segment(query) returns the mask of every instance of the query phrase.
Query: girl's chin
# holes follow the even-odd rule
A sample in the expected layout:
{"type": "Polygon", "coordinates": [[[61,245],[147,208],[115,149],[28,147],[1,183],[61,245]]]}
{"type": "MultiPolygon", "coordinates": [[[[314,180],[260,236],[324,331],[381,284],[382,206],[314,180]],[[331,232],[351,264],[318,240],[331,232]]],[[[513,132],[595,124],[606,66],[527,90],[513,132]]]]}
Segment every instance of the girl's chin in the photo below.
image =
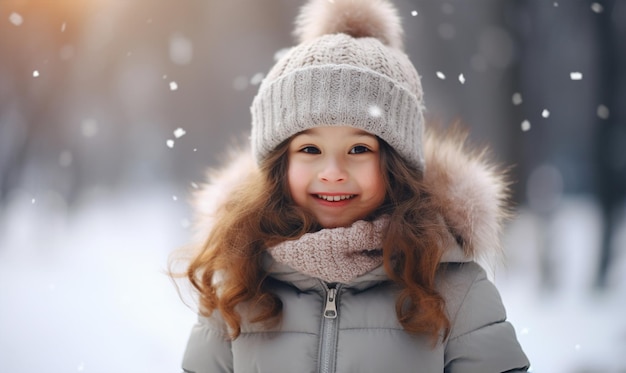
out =
{"type": "Polygon", "coordinates": [[[346,219],[348,220],[340,219],[327,219],[321,218],[321,220],[318,216],[318,221],[323,228],[328,229],[344,227],[349,227],[356,221],[361,219],[346,219]]]}

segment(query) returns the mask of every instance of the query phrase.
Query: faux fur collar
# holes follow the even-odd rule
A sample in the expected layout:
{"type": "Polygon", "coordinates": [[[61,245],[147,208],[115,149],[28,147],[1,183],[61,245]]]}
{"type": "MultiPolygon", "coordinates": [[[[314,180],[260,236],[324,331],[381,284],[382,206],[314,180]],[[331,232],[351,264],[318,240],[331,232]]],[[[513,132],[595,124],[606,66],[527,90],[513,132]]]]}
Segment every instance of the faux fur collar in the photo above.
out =
{"type": "MultiPolygon", "coordinates": [[[[447,249],[442,260],[446,262],[461,262],[475,260],[488,264],[501,257],[500,235],[504,219],[508,217],[507,203],[508,195],[508,184],[501,169],[488,161],[486,150],[473,150],[468,147],[465,132],[456,128],[440,132],[430,129],[426,131],[424,141],[424,153],[426,161],[425,182],[431,185],[436,203],[450,234],[446,245],[447,249]]],[[[225,167],[211,171],[208,175],[208,182],[200,186],[194,195],[193,205],[196,215],[195,226],[197,242],[202,242],[214,221],[214,213],[224,201],[230,190],[257,171],[257,167],[249,151],[236,151],[225,167]]]]}

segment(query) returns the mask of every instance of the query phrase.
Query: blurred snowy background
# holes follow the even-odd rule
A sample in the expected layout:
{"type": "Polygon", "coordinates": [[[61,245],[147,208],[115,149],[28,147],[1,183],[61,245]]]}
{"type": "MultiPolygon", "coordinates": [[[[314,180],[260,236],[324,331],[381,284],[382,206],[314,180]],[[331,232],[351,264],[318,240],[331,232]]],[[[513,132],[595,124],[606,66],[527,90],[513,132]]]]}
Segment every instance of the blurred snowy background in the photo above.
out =
{"type": "MultiPolygon", "coordinates": [[[[190,239],[188,198],[194,183],[202,181],[205,168],[217,164],[229,145],[244,138],[250,124],[249,105],[276,52],[291,45],[292,22],[302,1],[284,0],[162,0],[0,0],[0,372],[177,372],[194,315],[181,301],[164,272],[170,252],[190,239]]],[[[484,0],[397,0],[406,31],[406,49],[422,76],[430,117],[445,123],[460,119],[471,129],[471,139],[478,144],[490,144],[498,161],[511,164],[517,215],[506,230],[507,263],[494,276],[522,344],[533,363],[532,372],[565,373],[626,372],[626,112],[626,1],[484,0]]]]}

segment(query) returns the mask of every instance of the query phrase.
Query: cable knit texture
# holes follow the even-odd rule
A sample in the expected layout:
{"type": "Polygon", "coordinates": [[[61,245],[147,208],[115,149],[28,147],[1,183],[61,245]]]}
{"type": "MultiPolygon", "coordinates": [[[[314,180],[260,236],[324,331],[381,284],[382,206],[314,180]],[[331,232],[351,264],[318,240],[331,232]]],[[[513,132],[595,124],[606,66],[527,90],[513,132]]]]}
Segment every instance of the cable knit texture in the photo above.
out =
{"type": "MultiPolygon", "coordinates": [[[[376,135],[387,142],[408,162],[420,170],[424,169],[422,138],[424,126],[422,88],[418,72],[402,49],[401,32],[395,27],[387,27],[389,23],[400,23],[399,18],[391,5],[384,3],[387,11],[383,20],[376,20],[376,7],[370,13],[364,10],[350,11],[354,6],[350,1],[313,1],[316,8],[327,9],[332,16],[318,24],[303,25],[300,34],[307,34],[310,27],[311,36],[303,38],[301,44],[292,48],[279,59],[265,78],[251,106],[252,122],[251,145],[257,162],[267,157],[277,145],[304,130],[321,126],[352,126],[376,135]],[[331,33],[316,36],[326,29],[331,33]],[[340,6],[349,10],[337,12],[340,6]],[[382,27],[377,27],[375,22],[379,22],[382,27]]],[[[301,17],[306,19],[306,13],[316,9],[304,7],[301,17]]]]}
{"type": "Polygon", "coordinates": [[[383,231],[388,223],[388,217],[383,217],[371,222],[359,220],[351,226],[320,230],[320,231],[303,235],[300,239],[283,242],[267,250],[271,256],[278,262],[289,266],[305,274],[330,282],[347,283],[383,264],[381,247],[383,231]]]}

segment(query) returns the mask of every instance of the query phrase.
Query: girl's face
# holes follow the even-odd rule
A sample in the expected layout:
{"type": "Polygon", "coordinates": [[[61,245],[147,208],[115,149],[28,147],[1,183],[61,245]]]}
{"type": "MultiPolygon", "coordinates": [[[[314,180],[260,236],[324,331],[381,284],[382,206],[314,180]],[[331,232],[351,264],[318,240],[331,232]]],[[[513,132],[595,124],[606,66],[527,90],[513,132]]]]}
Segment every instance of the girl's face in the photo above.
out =
{"type": "Polygon", "coordinates": [[[290,141],[288,153],[288,183],[291,196],[297,205],[311,212],[324,228],[343,227],[350,226],[353,222],[366,217],[382,204],[385,198],[385,189],[380,167],[380,146],[377,137],[364,131],[343,125],[342,127],[318,127],[301,132],[290,141]]]}

